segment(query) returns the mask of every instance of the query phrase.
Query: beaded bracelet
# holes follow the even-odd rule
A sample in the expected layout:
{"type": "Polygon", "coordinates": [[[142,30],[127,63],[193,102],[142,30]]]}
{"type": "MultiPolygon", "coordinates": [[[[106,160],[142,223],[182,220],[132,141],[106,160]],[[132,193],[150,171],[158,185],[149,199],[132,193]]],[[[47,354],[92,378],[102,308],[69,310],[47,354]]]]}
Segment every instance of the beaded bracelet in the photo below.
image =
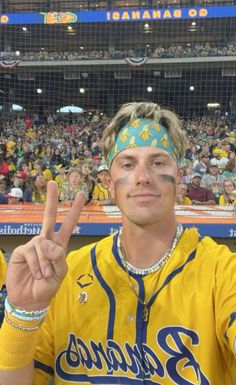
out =
{"type": "Polygon", "coordinates": [[[9,319],[7,312],[6,310],[5,313],[5,320],[8,324],[16,329],[18,329],[24,331],[35,331],[39,329],[44,320],[44,318],[39,320],[39,323],[36,325],[32,327],[24,326],[18,324],[9,319]]]}
{"type": "Polygon", "coordinates": [[[5,308],[7,312],[11,314],[17,319],[26,321],[41,320],[45,317],[48,311],[48,307],[40,310],[32,311],[28,311],[21,309],[19,309],[12,305],[9,301],[8,297],[6,297],[5,302],[5,308]]]}

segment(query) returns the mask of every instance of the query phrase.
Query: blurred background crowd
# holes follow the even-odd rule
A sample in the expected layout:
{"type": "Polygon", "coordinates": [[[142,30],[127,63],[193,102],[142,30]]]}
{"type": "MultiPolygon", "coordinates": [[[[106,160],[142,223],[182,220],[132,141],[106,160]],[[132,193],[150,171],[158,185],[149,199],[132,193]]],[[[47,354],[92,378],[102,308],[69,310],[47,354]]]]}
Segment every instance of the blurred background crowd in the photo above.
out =
{"type": "Polygon", "coordinates": [[[38,52],[38,51],[23,52],[17,51],[13,54],[12,52],[8,53],[7,51],[1,54],[0,60],[8,60],[17,59],[23,61],[36,61],[73,60],[101,60],[131,58],[147,57],[155,59],[170,58],[203,57],[226,56],[235,56],[236,52],[236,46],[232,43],[227,43],[206,42],[202,43],[170,44],[163,46],[151,47],[147,45],[143,48],[117,49],[113,48],[108,50],[94,50],[88,51],[82,45],[78,51],[66,52],[68,51],[49,51],[44,49],[38,52]]]}
{"type": "MultiPolygon", "coordinates": [[[[70,113],[63,117],[56,114],[40,117],[36,114],[29,116],[19,116],[12,120],[2,123],[1,132],[0,155],[0,204],[32,203],[41,204],[45,203],[47,182],[53,179],[58,183],[59,191],[59,202],[65,204],[71,204],[77,191],[84,191],[87,204],[113,204],[109,189],[109,172],[102,157],[101,140],[103,131],[109,121],[108,115],[95,112],[91,114],[82,114],[74,116],[70,113]]],[[[182,184],[177,192],[176,204],[187,204],[191,205],[210,204],[230,205],[234,204],[235,196],[233,192],[236,188],[236,131],[230,131],[228,116],[213,115],[194,119],[182,120],[182,126],[188,139],[188,147],[181,167],[183,175],[182,184]]]]}

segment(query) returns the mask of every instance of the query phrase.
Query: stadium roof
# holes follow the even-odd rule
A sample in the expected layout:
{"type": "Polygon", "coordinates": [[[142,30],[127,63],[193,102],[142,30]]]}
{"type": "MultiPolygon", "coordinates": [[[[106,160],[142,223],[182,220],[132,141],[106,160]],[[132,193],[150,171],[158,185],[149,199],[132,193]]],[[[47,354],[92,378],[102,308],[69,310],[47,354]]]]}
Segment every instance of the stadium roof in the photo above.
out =
{"type": "Polygon", "coordinates": [[[235,0],[32,0],[23,0],[19,2],[19,0],[1,0],[0,9],[0,13],[21,12],[44,12],[53,11],[83,9],[81,10],[90,9],[106,9],[111,8],[115,9],[119,8],[147,8],[170,7],[199,6],[222,5],[230,5],[235,4],[235,0]]]}

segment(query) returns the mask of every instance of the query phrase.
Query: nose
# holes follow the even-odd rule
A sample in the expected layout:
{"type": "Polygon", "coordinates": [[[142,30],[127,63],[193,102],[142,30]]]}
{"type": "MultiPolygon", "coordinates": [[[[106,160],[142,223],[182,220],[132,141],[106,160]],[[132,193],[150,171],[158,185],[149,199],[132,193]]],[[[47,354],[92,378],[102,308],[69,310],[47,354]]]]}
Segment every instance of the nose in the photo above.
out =
{"type": "Polygon", "coordinates": [[[138,165],[136,169],[136,184],[139,185],[145,185],[150,184],[151,180],[150,171],[146,165],[138,165]]]}

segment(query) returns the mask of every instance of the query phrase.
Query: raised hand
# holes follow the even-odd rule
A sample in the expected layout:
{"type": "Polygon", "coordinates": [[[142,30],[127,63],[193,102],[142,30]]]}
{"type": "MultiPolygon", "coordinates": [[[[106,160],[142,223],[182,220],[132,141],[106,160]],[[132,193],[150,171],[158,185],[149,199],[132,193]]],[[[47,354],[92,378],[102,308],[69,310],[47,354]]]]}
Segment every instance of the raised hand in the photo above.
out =
{"type": "Polygon", "coordinates": [[[9,300],[14,306],[28,310],[37,310],[48,306],[52,298],[59,288],[62,281],[67,273],[66,254],[67,247],[70,237],[77,222],[85,201],[84,193],[78,193],[68,214],[64,220],[58,233],[54,231],[57,216],[58,196],[58,189],[55,181],[48,182],[46,204],[42,226],[41,234],[33,238],[26,244],[15,249],[9,263],[6,279],[9,300]]]}

